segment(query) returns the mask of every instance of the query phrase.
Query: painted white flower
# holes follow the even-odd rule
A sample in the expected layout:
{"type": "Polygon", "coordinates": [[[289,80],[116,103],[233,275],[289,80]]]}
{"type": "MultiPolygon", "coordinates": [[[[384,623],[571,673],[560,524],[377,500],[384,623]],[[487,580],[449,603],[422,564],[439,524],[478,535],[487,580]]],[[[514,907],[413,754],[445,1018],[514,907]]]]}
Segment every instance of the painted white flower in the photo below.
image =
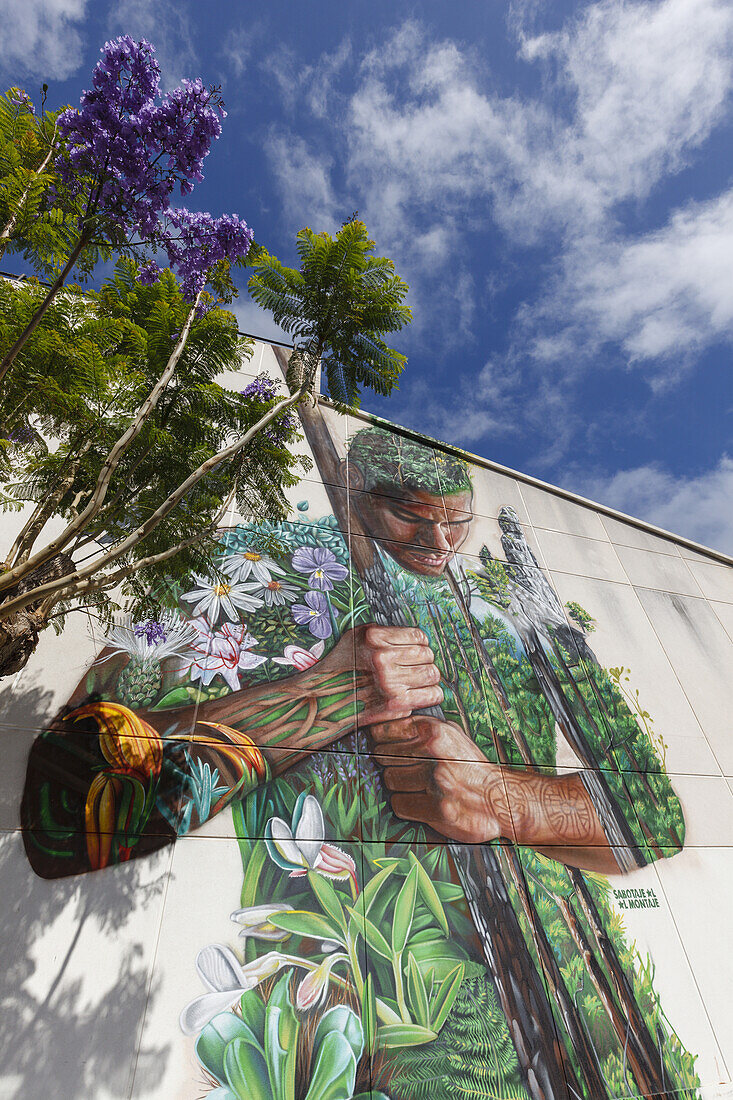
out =
{"type": "Polygon", "coordinates": [[[140,622],[133,621],[129,616],[122,622],[111,627],[105,639],[106,645],[113,650],[101,663],[120,653],[125,654],[141,662],[152,661],[161,662],[166,658],[183,654],[197,637],[196,631],[192,625],[180,617],[176,612],[163,611],[156,621],[140,622]]]}
{"type": "Polygon", "coordinates": [[[299,671],[303,671],[312,666],[322,657],[325,646],[325,640],[319,640],[309,648],[305,648],[299,645],[292,644],[285,646],[282,657],[271,657],[272,663],[294,667],[299,671]]]}
{"type": "Polygon", "coordinates": [[[251,635],[243,624],[226,622],[220,631],[211,631],[205,619],[199,618],[192,621],[197,635],[196,643],[188,651],[193,654],[189,675],[192,680],[200,680],[203,686],[208,686],[217,674],[221,676],[233,691],[240,690],[239,672],[253,669],[264,663],[268,658],[251,652],[252,647],[258,644],[257,639],[251,635]]]}
{"type": "Polygon", "coordinates": [[[195,579],[198,586],[182,596],[185,601],[194,604],[193,612],[195,616],[206,616],[213,626],[222,615],[229,621],[237,619],[238,611],[251,612],[263,607],[263,600],[253,595],[243,584],[222,582],[196,574],[195,579]]]}
{"type": "Polygon", "coordinates": [[[266,585],[271,581],[273,573],[284,575],[285,571],[269,558],[252,550],[243,553],[231,555],[225,559],[221,567],[223,572],[234,581],[239,582],[247,581],[251,576],[261,584],[266,585]]]}
{"type": "Polygon", "coordinates": [[[246,582],[241,586],[263,600],[266,606],[285,606],[292,603],[298,598],[300,591],[297,586],[287,581],[282,581],[272,577],[268,583],[256,582],[246,582]]]}
{"type": "Polygon", "coordinates": [[[340,962],[349,962],[347,954],[342,952],[328,956],[313,970],[308,973],[300,983],[296,992],[296,1007],[301,1010],[308,1010],[319,1005],[326,995],[333,967],[340,962]]]}
{"type": "Polygon", "coordinates": [[[245,965],[241,965],[234,952],[228,947],[216,943],[201,949],[196,958],[196,969],[208,992],[194,999],[182,1011],[179,1020],[181,1030],[187,1035],[197,1035],[215,1015],[231,1007],[246,992],[277,972],[288,963],[302,964],[302,960],[273,951],[245,965]]]}
{"type": "Polygon", "coordinates": [[[270,918],[274,913],[293,912],[293,907],[284,903],[252,906],[234,911],[230,916],[231,921],[243,926],[239,934],[242,938],[250,937],[262,940],[282,941],[288,937],[290,933],[270,923],[270,918]]]}
{"type": "Polygon", "coordinates": [[[281,869],[290,871],[290,877],[300,877],[314,870],[327,877],[338,879],[350,878],[358,893],[355,862],[349,855],[335,846],[324,842],[325,824],[320,805],[315,797],[303,792],[296,802],[291,826],[279,817],[272,817],[265,827],[265,841],[269,856],[281,869]]]}

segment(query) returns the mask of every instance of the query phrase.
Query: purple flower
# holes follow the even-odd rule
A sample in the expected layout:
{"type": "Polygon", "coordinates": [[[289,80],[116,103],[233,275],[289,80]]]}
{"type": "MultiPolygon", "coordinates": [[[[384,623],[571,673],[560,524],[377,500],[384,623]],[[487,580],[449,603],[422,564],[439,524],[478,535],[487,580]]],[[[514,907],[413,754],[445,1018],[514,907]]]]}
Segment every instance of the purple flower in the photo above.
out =
{"type": "Polygon", "coordinates": [[[325,639],[331,636],[332,629],[327,598],[322,592],[310,591],[304,596],[305,604],[294,604],[291,609],[294,620],[300,625],[307,625],[310,632],[317,638],[325,639]]]}
{"type": "Polygon", "coordinates": [[[348,569],[337,561],[333,552],[323,547],[301,547],[296,550],[292,558],[292,566],[299,572],[308,574],[308,582],[311,588],[323,591],[329,591],[333,589],[335,581],[342,581],[348,574],[348,569]]]}
{"type": "Polygon", "coordinates": [[[134,632],[137,637],[145,636],[148,645],[152,647],[165,642],[167,639],[167,635],[163,623],[152,620],[134,625],[134,632]]]}
{"type": "MultiPolygon", "coordinates": [[[[213,143],[220,135],[223,110],[217,90],[205,87],[201,80],[183,80],[180,86],[159,99],[160,70],[150,43],[123,36],[106,44],[92,74],[92,87],[83,92],[78,109],[70,108],[59,115],[58,127],[66,148],[55,163],[64,184],[77,194],[85,186],[95,198],[92,214],[101,218],[115,237],[132,238],[139,235],[140,242],[128,245],[132,251],[144,244],[166,251],[169,265],[181,279],[184,296],[192,300],[205,285],[211,268],[221,261],[234,262],[246,255],[253,237],[252,231],[234,214],[214,219],[210,214],[170,208],[175,188],[185,197],[203,177],[203,163],[213,143]]],[[[146,262],[140,274],[144,285],[154,280],[155,264],[146,262]]]]}

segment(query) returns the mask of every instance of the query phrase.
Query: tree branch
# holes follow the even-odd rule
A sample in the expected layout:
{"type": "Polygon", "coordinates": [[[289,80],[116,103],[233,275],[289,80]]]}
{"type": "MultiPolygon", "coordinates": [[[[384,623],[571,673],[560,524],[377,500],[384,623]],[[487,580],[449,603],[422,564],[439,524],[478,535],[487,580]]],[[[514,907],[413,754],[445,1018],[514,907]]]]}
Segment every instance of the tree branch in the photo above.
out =
{"type": "MultiPolygon", "coordinates": [[[[81,581],[93,575],[138,545],[153,531],[192,488],[217,466],[233,457],[281,413],[296,404],[307,391],[304,385],[295,394],[285,398],[271,409],[238,440],[218,452],[199,466],[158,508],[145,522],[120,543],[94,562],[76,574],[77,581],[81,581]]],[[[65,587],[65,580],[60,578],[15,597],[0,607],[0,621],[28,605],[65,587]]],[[[129,567],[130,572],[145,567],[140,561],[129,567]]],[[[203,532],[186,544],[190,544],[203,536],[207,532],[203,532]]],[[[166,551],[166,557],[173,556],[166,551]]]]}
{"type": "Polygon", "coordinates": [[[162,374],[146,399],[140,406],[131,424],[110,451],[98,477],[96,485],[88,504],[57,538],[51,541],[45,549],[32,556],[21,566],[15,567],[0,577],[0,591],[10,586],[27,573],[53,556],[65,547],[78,531],[82,530],[101,508],[107,493],[111,479],[124,453],[139,434],[169,383],[183,352],[201,296],[200,291],[192,306],[174,349],[162,374]]]}

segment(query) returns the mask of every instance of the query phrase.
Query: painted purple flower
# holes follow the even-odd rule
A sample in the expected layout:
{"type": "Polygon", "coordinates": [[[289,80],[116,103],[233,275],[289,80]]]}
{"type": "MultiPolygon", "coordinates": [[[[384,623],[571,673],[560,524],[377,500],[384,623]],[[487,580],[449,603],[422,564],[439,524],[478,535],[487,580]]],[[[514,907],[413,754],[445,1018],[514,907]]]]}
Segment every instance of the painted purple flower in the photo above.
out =
{"type": "Polygon", "coordinates": [[[331,636],[332,629],[327,598],[321,591],[309,591],[304,598],[306,603],[292,605],[292,614],[295,621],[300,625],[306,625],[311,633],[317,638],[325,639],[331,636]]]}
{"type": "Polygon", "coordinates": [[[299,572],[308,574],[308,582],[311,588],[329,592],[334,586],[334,581],[341,581],[349,574],[346,567],[338,562],[333,552],[323,547],[301,547],[296,550],[292,558],[292,567],[299,572]]]}

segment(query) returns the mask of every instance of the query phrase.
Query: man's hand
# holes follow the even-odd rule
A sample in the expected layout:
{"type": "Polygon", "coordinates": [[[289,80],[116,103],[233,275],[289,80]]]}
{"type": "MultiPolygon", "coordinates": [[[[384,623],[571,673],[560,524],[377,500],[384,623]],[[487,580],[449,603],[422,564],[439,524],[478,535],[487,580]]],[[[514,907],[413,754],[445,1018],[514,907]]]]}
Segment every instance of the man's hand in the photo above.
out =
{"type": "Polygon", "coordinates": [[[371,728],[376,759],[384,768],[384,783],[392,795],[391,802],[394,813],[401,818],[424,822],[449,839],[464,843],[486,843],[501,836],[532,848],[564,863],[605,874],[616,873],[619,869],[580,774],[546,775],[529,769],[490,763],[458,725],[427,716],[415,715],[404,720],[381,723],[371,728]]]}
{"type": "MultiPolygon", "coordinates": [[[[411,627],[384,627],[372,624],[358,627],[352,632],[357,674],[360,682],[357,689],[359,702],[366,705],[359,716],[359,723],[365,725],[408,717],[413,711],[440,704],[443,699],[439,670],[434,662],[434,655],[426,636],[421,630],[411,627]]],[[[339,641],[340,647],[351,639],[352,631],[339,641]]]]}
{"type": "Polygon", "coordinates": [[[416,715],[406,719],[379,724],[371,728],[376,760],[384,767],[384,782],[390,792],[393,811],[400,817],[424,822],[451,840],[467,843],[486,843],[500,836],[513,836],[512,820],[508,805],[504,778],[500,765],[491,764],[459,726],[430,717],[416,715]]]}

